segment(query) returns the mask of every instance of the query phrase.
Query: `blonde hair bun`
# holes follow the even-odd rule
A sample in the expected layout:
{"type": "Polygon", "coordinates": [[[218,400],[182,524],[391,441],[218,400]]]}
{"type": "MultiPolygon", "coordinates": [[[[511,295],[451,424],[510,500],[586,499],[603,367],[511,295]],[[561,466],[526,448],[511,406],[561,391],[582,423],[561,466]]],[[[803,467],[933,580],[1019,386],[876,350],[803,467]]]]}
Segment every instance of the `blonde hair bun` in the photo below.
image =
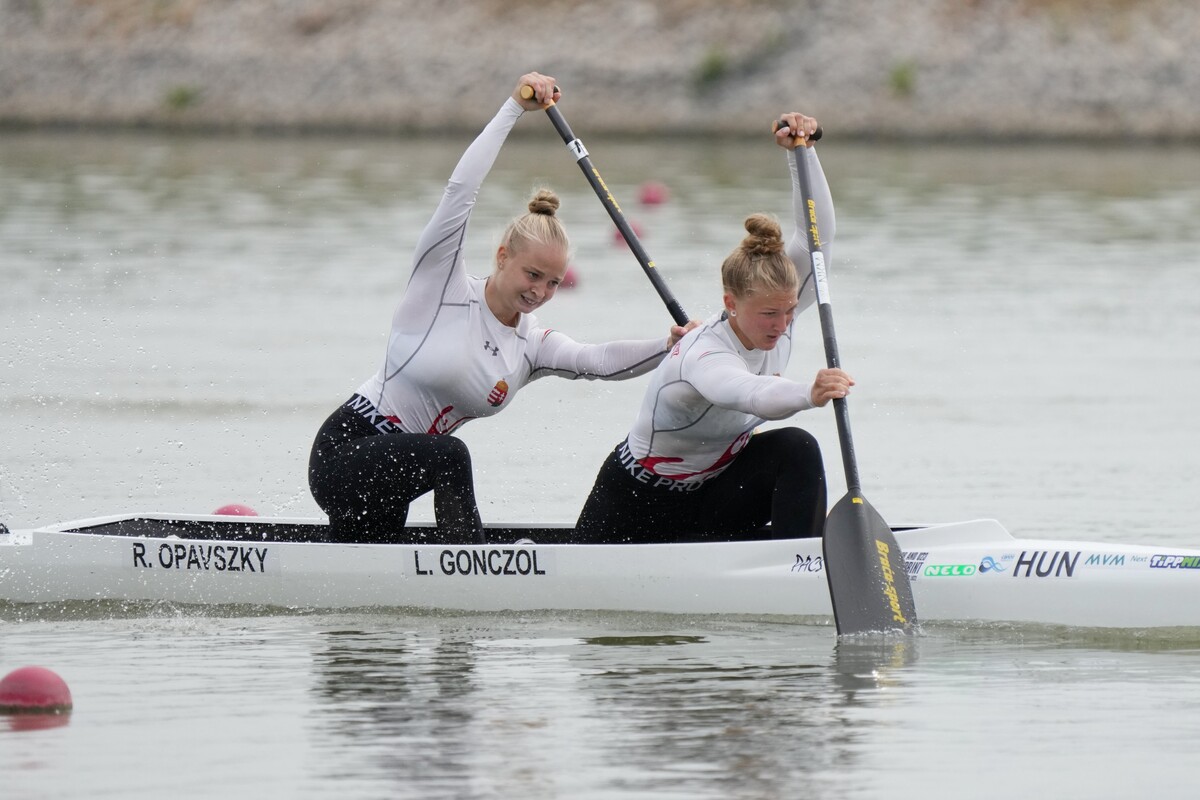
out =
{"type": "Polygon", "coordinates": [[[501,245],[513,252],[520,252],[531,243],[556,246],[566,253],[570,251],[569,239],[561,221],[556,214],[560,206],[560,200],[555,192],[545,187],[537,187],[527,205],[528,211],[510,222],[501,238],[501,245]]]}
{"type": "Polygon", "coordinates": [[[773,217],[759,212],[745,218],[744,227],[748,234],[736,249],[727,256],[721,267],[723,289],[739,299],[752,295],[780,291],[798,292],[800,282],[794,265],[786,253],[780,223],[773,217]]]}
{"type": "Polygon", "coordinates": [[[535,193],[533,197],[528,204],[528,212],[535,214],[540,214],[548,216],[555,216],[556,212],[560,206],[560,200],[556,193],[549,189],[545,188],[539,188],[535,193]]]}
{"type": "Polygon", "coordinates": [[[781,227],[775,219],[765,214],[755,213],[746,218],[744,226],[749,235],[744,238],[741,245],[744,252],[750,257],[763,256],[768,256],[783,252],[784,246],[781,227]]]}

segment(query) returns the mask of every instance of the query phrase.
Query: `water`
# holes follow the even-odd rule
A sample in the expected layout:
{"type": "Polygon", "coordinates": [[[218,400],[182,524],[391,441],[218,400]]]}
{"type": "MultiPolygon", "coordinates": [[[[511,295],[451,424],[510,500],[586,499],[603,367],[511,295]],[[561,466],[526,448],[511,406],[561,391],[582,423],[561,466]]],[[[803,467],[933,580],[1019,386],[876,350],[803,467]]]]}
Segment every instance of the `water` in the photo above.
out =
{"type": "MultiPolygon", "coordinates": [[[[6,798],[199,796],[490,797],[1004,797],[1021,790],[1071,797],[1183,796],[1193,743],[1200,636],[1192,632],[1098,634],[1042,628],[936,627],[909,643],[838,644],[830,628],[800,621],[622,615],[414,615],[398,612],[276,615],[239,607],[206,614],[166,606],[0,607],[0,673],[31,662],[53,667],[71,684],[77,708],[65,726],[25,732],[0,724],[0,768],[6,798]]],[[[37,134],[0,137],[0,519],[12,528],[136,509],[206,513],[227,502],[246,502],[266,514],[317,516],[303,473],[311,437],[327,413],[376,367],[411,246],[464,142],[37,134]]],[[[1017,535],[1196,545],[1189,501],[1200,461],[1192,399],[1200,388],[1199,155],[1195,150],[866,146],[827,142],[821,148],[839,212],[832,289],[842,360],[859,382],[850,407],[864,490],[889,522],[998,518],[1017,535]]],[[[764,141],[588,141],[594,159],[684,307],[697,318],[720,307],[717,263],[740,237],[740,220],[753,210],[788,214],[783,154],[764,141]],[[671,202],[651,209],[636,204],[638,183],[650,177],[670,185],[671,202]]],[[[503,523],[573,520],[600,461],[633,419],[641,383],[587,384],[539,381],[503,416],[466,425],[484,519],[503,523]]],[[[498,160],[474,218],[468,263],[485,273],[501,227],[541,180],[561,192],[582,284],[545,308],[540,317],[583,339],[664,334],[670,318],[549,126],[529,119],[498,160]]],[[[800,419],[821,440],[835,494],[842,483],[832,415],[812,411],[800,419]]],[[[802,378],[822,362],[816,319],[808,314],[789,375],[802,378]]],[[[412,516],[432,518],[427,501],[412,516]]]]}
{"type": "Polygon", "coordinates": [[[830,629],[776,621],[623,615],[418,616],[390,613],[293,617],[192,617],[154,609],[126,610],[109,619],[42,621],[10,619],[0,651],[4,663],[51,662],[70,679],[77,709],[67,726],[38,732],[0,728],[0,759],[8,797],[330,797],[731,798],[929,796],[1003,798],[1026,786],[1040,796],[1131,797],[1154,785],[1171,797],[1190,796],[1189,764],[1197,732],[1197,639],[1082,638],[1042,631],[938,629],[910,642],[835,645],[830,629]]]}

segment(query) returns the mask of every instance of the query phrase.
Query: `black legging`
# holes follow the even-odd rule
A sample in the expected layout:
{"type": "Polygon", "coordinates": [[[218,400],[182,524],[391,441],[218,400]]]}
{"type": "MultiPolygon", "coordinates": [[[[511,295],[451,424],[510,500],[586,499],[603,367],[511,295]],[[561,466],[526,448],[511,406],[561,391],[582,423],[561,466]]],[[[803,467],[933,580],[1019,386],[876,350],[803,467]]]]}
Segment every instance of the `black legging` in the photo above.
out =
{"type": "Polygon", "coordinates": [[[399,431],[380,433],[371,423],[344,405],[329,416],[318,432],[311,451],[309,463],[309,485],[315,501],[329,515],[332,538],[339,541],[377,541],[433,543],[483,542],[482,526],[475,499],[470,455],[466,444],[452,435],[411,434],[399,431]],[[437,529],[421,528],[419,536],[404,531],[410,502],[433,490],[437,529]]]}
{"type": "Polygon", "coordinates": [[[726,470],[693,492],[672,491],[637,481],[622,464],[617,449],[605,460],[579,518],[574,541],[585,543],[625,543],[727,541],[763,538],[762,526],[771,522],[771,536],[777,539],[822,536],[827,504],[824,470],[819,444],[811,434],[799,428],[783,428],[755,434],[726,470]]]}

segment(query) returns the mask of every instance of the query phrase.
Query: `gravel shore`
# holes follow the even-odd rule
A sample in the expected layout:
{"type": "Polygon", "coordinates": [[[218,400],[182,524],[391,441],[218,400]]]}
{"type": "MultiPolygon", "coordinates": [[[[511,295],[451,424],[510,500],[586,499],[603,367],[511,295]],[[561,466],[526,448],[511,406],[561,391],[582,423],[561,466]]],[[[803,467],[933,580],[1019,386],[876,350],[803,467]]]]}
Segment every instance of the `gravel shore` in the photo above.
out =
{"type": "Polygon", "coordinates": [[[493,112],[520,74],[533,68],[558,78],[571,122],[591,133],[745,134],[758,132],[780,110],[805,110],[844,137],[1097,140],[1129,137],[1200,142],[1200,5],[1191,0],[860,0],[613,0],[609,2],[374,0],[0,0],[0,125],[138,126],[246,130],[414,132],[475,128],[493,112]]]}

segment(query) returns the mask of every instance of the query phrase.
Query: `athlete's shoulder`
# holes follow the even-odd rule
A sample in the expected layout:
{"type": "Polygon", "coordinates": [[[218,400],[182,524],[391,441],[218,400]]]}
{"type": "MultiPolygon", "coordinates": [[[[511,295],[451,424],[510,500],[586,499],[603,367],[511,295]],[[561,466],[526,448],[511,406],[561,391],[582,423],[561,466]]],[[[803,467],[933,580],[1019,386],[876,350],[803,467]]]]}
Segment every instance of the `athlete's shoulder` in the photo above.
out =
{"type": "Polygon", "coordinates": [[[708,354],[716,352],[732,352],[729,338],[731,334],[727,318],[723,314],[713,317],[691,333],[696,335],[687,343],[686,354],[693,359],[701,358],[708,354]]]}
{"type": "Polygon", "coordinates": [[[528,355],[536,361],[540,353],[551,352],[565,343],[572,341],[569,336],[555,328],[542,326],[537,317],[532,314],[521,314],[514,332],[516,337],[524,343],[528,355]]]}

